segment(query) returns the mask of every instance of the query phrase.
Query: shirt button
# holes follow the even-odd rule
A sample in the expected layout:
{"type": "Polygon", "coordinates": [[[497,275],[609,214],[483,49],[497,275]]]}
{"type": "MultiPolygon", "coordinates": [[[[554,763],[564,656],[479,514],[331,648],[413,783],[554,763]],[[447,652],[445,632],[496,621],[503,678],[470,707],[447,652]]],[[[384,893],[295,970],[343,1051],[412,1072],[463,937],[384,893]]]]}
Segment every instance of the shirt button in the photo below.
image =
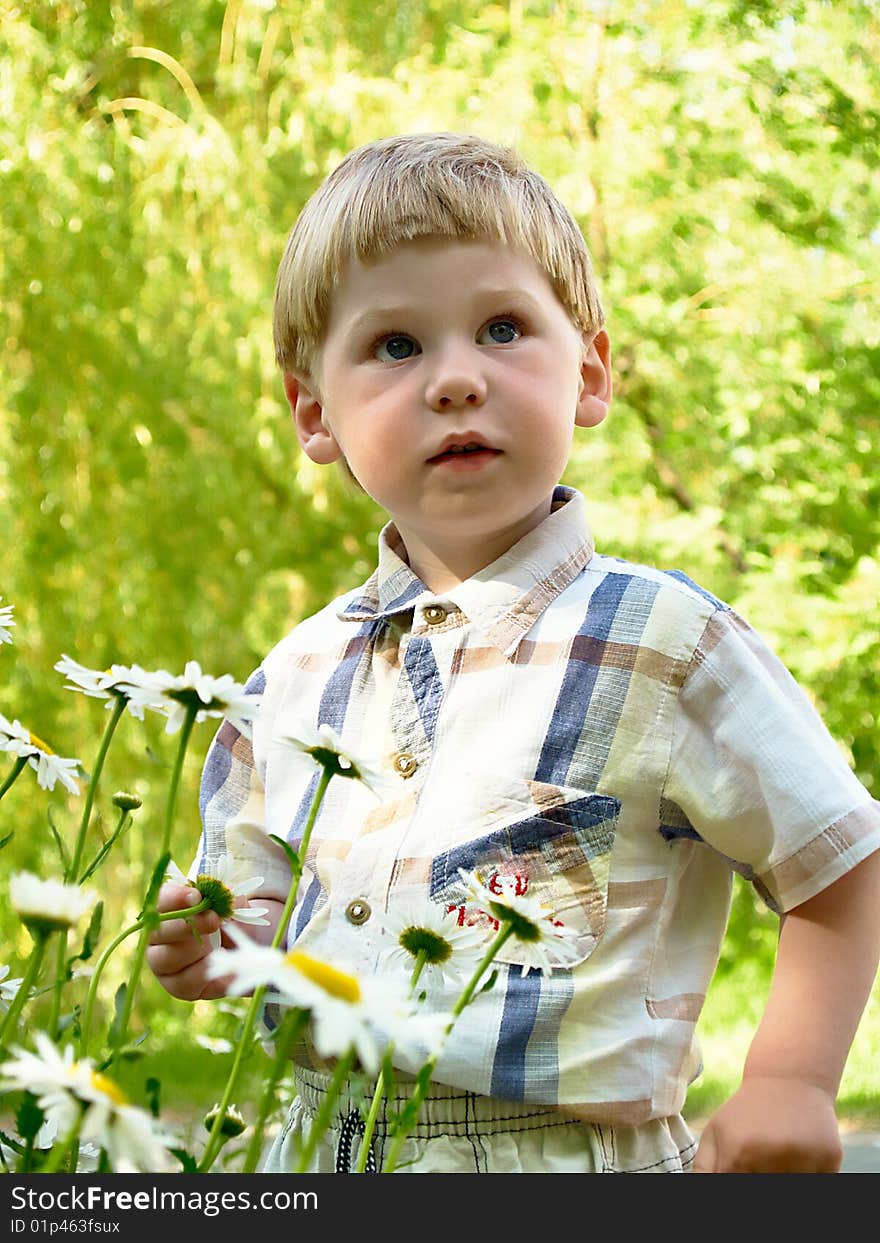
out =
{"type": "Polygon", "coordinates": [[[362,899],[356,899],[349,903],[345,913],[348,920],[355,925],[360,925],[366,922],[370,917],[371,913],[371,909],[368,903],[362,899]]]}
{"type": "Polygon", "coordinates": [[[446,620],[448,611],[442,605],[429,605],[424,608],[423,613],[425,621],[430,625],[437,625],[441,624],[446,620]]]}
{"type": "Polygon", "coordinates": [[[404,752],[400,752],[394,757],[393,764],[394,768],[397,773],[404,778],[411,777],[418,767],[418,762],[412,754],[404,752]]]}

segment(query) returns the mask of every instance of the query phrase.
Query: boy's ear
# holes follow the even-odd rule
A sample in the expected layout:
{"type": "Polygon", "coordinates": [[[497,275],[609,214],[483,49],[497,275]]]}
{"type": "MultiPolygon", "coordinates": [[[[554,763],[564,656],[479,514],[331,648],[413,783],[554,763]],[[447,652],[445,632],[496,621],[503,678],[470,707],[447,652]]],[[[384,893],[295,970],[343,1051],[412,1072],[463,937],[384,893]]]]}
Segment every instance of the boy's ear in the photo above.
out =
{"type": "Polygon", "coordinates": [[[285,372],[283,376],[284,389],[292,414],[300,443],[311,460],[319,464],[330,464],[342,456],[342,451],[326,421],[318,387],[314,379],[305,373],[285,372]]]}
{"type": "Polygon", "coordinates": [[[592,427],[602,422],[609,410],[612,394],[612,383],[609,336],[603,328],[591,337],[584,335],[584,356],[581,366],[581,384],[575,420],[577,426],[592,427]]]}

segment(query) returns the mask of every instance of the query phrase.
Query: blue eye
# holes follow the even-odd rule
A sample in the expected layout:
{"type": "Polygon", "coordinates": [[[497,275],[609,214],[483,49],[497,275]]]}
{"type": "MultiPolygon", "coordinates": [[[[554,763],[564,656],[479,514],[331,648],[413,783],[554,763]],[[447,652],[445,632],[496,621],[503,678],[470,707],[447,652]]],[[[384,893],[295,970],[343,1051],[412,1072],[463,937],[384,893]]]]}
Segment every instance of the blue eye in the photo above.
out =
{"type": "Polygon", "coordinates": [[[374,348],[375,356],[382,361],[403,361],[416,355],[419,351],[417,344],[413,339],[402,334],[395,334],[386,337],[379,341],[374,348]]]}
{"type": "Polygon", "coordinates": [[[505,319],[492,320],[481,332],[478,339],[480,343],[508,344],[516,340],[522,335],[519,326],[511,319],[505,319]]]}

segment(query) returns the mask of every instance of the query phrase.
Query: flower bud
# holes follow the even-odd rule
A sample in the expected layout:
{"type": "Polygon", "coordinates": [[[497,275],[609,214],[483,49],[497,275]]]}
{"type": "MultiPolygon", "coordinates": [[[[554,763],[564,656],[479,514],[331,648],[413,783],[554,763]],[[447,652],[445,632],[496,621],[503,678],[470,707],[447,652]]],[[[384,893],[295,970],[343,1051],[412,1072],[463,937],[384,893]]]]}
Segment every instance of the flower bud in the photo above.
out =
{"type": "Polygon", "coordinates": [[[136,810],[142,806],[142,800],[135,794],[123,791],[117,791],[113,797],[113,803],[116,807],[125,812],[136,810]]]}
{"type": "MultiPolygon", "coordinates": [[[[242,1134],[247,1127],[241,1112],[233,1105],[228,1105],[220,1129],[220,1134],[227,1139],[234,1138],[242,1134]]],[[[219,1114],[219,1101],[209,1110],[204,1119],[204,1126],[207,1131],[212,1131],[216,1120],[219,1114]]]]}

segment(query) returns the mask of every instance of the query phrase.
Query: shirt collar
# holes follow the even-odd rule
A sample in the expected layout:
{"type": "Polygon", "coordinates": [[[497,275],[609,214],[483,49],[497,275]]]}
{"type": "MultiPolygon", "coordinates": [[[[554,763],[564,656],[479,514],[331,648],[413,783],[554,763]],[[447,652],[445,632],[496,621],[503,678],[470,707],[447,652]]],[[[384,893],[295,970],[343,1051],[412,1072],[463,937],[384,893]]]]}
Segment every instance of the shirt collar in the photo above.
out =
{"type": "Polygon", "coordinates": [[[359,592],[338,615],[341,619],[362,622],[384,619],[431,604],[452,602],[504,655],[510,655],[550,603],[576,578],[595,552],[582,494],[561,484],[554,491],[551,514],[498,559],[469,579],[439,595],[429,590],[406,563],[404,544],[394,524],[389,522],[380,533],[378,568],[359,592]]]}

